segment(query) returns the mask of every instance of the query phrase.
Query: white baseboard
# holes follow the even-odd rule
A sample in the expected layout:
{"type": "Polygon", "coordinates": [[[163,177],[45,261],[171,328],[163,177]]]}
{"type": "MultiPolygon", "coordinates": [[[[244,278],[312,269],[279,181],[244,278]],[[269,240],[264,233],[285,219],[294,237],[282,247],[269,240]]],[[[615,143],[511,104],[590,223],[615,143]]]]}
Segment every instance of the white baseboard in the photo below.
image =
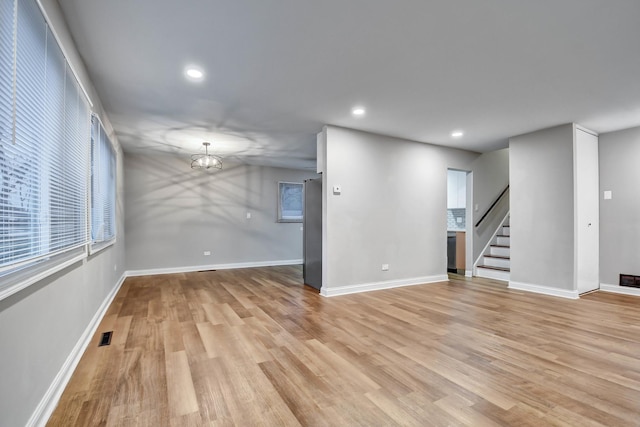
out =
{"type": "Polygon", "coordinates": [[[628,295],[636,296],[640,296],[640,288],[624,287],[616,285],[606,284],[600,283],[600,290],[602,291],[621,294],[628,295]]]}
{"type": "Polygon", "coordinates": [[[296,259],[292,260],[262,261],[253,262],[239,263],[220,264],[192,266],[165,268],[136,270],[131,270],[126,272],[127,277],[167,274],[183,273],[199,271],[233,269],[245,268],[262,267],[282,266],[289,265],[298,265],[303,263],[303,259],[296,259]]]}
{"type": "Polygon", "coordinates": [[[509,281],[508,287],[511,289],[521,290],[531,292],[553,296],[571,299],[578,299],[579,295],[577,290],[567,290],[549,287],[540,285],[524,283],[520,282],[509,281]]]}
{"type": "Polygon", "coordinates": [[[439,282],[444,282],[448,281],[448,275],[435,275],[433,276],[428,276],[415,278],[395,280],[352,285],[333,287],[322,287],[320,293],[322,296],[329,297],[371,291],[395,288],[398,287],[418,285],[439,282]]]}
{"type": "Polygon", "coordinates": [[[26,424],[27,427],[36,427],[45,426],[49,418],[55,409],[62,394],[78,364],[106,312],[126,278],[126,274],[123,274],[112,290],[107,296],[91,320],[89,324],[79,339],[33,413],[26,424]]]}
{"type": "Polygon", "coordinates": [[[472,270],[466,270],[465,273],[465,277],[473,278],[471,277],[473,277],[472,272],[472,270]]]}

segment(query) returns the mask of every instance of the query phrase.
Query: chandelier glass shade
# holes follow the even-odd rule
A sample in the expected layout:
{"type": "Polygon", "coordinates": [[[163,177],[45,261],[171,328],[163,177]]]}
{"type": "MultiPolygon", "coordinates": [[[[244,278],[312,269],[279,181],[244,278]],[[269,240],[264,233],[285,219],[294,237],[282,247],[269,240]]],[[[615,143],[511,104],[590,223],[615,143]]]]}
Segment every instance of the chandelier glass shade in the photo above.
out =
{"type": "Polygon", "coordinates": [[[191,156],[191,169],[222,169],[222,161],[221,157],[213,155],[208,153],[208,148],[211,144],[208,142],[203,142],[203,146],[205,147],[205,154],[195,154],[191,156]]]}

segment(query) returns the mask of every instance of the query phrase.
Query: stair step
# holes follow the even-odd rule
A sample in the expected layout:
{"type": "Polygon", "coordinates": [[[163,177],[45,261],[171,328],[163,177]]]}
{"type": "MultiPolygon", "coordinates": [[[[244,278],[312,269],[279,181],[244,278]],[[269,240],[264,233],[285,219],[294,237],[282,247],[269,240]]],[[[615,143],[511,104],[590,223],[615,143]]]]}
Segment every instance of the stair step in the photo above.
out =
{"type": "Polygon", "coordinates": [[[482,268],[501,271],[507,272],[510,272],[510,268],[500,267],[491,266],[485,265],[481,265],[477,267],[480,268],[482,268]]]}
{"type": "Polygon", "coordinates": [[[510,255],[510,246],[502,245],[491,245],[490,247],[489,254],[487,255],[498,256],[502,256],[509,257],[510,255]]]}
{"type": "Polygon", "coordinates": [[[487,266],[478,266],[476,273],[478,277],[482,277],[491,279],[504,281],[508,282],[510,279],[510,271],[507,269],[493,267],[487,266]]]}
{"type": "Polygon", "coordinates": [[[484,258],[482,262],[484,266],[490,267],[494,267],[509,268],[510,266],[510,257],[506,254],[499,254],[497,255],[484,255],[484,258]]]}
{"type": "Polygon", "coordinates": [[[500,245],[510,246],[510,236],[497,235],[496,238],[496,242],[499,246],[500,245]]]}

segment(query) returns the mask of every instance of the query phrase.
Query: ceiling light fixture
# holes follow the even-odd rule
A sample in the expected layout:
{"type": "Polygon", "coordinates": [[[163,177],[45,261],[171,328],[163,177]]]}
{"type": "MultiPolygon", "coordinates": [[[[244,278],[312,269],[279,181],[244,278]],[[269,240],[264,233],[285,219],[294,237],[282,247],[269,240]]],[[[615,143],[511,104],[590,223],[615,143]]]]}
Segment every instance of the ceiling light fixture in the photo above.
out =
{"type": "Polygon", "coordinates": [[[362,107],[354,107],[352,110],[352,115],[358,117],[364,116],[366,112],[366,110],[362,107]]]}
{"type": "Polygon", "coordinates": [[[190,66],[192,67],[187,67],[185,71],[185,74],[190,80],[195,81],[199,81],[203,79],[204,77],[204,72],[201,70],[195,67],[190,66]]]}
{"type": "Polygon", "coordinates": [[[191,169],[222,169],[222,161],[221,157],[213,155],[208,153],[208,148],[211,144],[208,142],[203,142],[203,146],[205,147],[205,154],[195,154],[191,156],[191,169]]]}
{"type": "Polygon", "coordinates": [[[451,133],[451,136],[455,138],[459,138],[463,136],[464,134],[464,132],[462,131],[455,131],[451,133]]]}

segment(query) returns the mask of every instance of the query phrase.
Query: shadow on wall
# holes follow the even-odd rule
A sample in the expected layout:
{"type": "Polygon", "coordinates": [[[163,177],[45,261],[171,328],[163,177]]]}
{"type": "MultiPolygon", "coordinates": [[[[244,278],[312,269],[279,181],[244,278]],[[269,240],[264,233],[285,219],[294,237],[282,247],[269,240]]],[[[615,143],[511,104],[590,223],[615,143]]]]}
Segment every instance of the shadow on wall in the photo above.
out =
{"type": "MultiPolygon", "coordinates": [[[[275,223],[277,218],[277,178],[266,171],[275,169],[259,166],[233,164],[223,160],[223,169],[210,172],[191,169],[189,160],[166,155],[153,155],[143,156],[129,153],[124,161],[128,163],[127,172],[127,181],[131,181],[126,190],[128,203],[137,205],[127,208],[127,224],[140,224],[150,221],[156,224],[165,224],[173,226],[177,224],[186,229],[195,230],[214,236],[220,228],[233,229],[238,233],[249,234],[254,237],[270,237],[259,226],[245,226],[246,212],[252,212],[257,218],[253,218],[251,224],[257,225],[256,221],[265,221],[275,223]]],[[[287,170],[281,169],[286,176],[287,170]]]]}
{"type": "MultiPolygon", "coordinates": [[[[260,188],[252,188],[248,185],[241,185],[249,180],[246,173],[255,173],[252,168],[242,165],[234,165],[224,162],[223,170],[207,171],[194,170],[190,168],[190,162],[179,159],[172,159],[167,156],[155,156],[130,156],[145,174],[145,183],[142,194],[135,194],[135,200],[150,202],[154,205],[149,207],[173,207],[161,211],[154,209],[154,213],[162,212],[163,215],[170,215],[175,211],[187,209],[196,209],[201,213],[225,217],[225,209],[230,206],[244,205],[248,209],[253,209],[252,200],[261,196],[260,188]]],[[[137,210],[138,215],[142,215],[146,212],[137,210]]],[[[140,219],[134,215],[133,219],[140,219]]]]}

